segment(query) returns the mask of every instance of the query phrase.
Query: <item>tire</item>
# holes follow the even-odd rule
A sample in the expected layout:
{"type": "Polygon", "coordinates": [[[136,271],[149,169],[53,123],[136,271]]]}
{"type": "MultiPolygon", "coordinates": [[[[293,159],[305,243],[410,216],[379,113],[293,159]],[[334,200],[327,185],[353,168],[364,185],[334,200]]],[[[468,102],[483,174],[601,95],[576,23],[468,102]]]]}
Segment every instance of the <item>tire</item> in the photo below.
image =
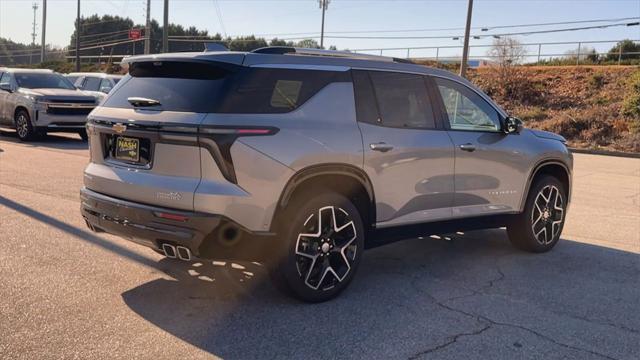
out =
{"type": "Polygon", "coordinates": [[[16,131],[18,138],[22,141],[30,141],[34,139],[37,134],[31,123],[29,115],[27,111],[21,109],[16,112],[14,119],[16,131]]]}
{"type": "Polygon", "coordinates": [[[86,131],[86,129],[83,129],[77,132],[83,141],[87,141],[88,139],[88,135],[86,131]]]}
{"type": "Polygon", "coordinates": [[[524,212],[520,214],[506,227],[510,241],[515,247],[528,252],[541,253],[551,250],[559,240],[564,224],[566,216],[567,197],[566,190],[560,181],[553,176],[543,175],[535,181],[530,189],[525,206],[524,212]]]}
{"type": "Polygon", "coordinates": [[[353,278],[359,265],[364,247],[364,227],[360,214],[352,202],[342,195],[330,192],[326,192],[303,201],[292,202],[279,218],[279,250],[270,264],[270,274],[275,286],[289,295],[306,302],[322,302],[334,298],[345,289],[353,278]]]}

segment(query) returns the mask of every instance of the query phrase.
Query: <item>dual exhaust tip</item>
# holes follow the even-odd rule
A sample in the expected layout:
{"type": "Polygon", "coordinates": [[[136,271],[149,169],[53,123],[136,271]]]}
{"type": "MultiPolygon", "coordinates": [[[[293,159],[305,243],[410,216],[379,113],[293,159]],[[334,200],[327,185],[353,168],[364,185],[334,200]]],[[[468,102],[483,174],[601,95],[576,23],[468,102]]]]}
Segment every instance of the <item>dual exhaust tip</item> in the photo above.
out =
{"type": "Polygon", "coordinates": [[[165,242],[162,246],[163,253],[167,258],[176,259],[176,258],[185,261],[189,261],[193,258],[190,251],[187,247],[181,246],[174,246],[165,242]]]}

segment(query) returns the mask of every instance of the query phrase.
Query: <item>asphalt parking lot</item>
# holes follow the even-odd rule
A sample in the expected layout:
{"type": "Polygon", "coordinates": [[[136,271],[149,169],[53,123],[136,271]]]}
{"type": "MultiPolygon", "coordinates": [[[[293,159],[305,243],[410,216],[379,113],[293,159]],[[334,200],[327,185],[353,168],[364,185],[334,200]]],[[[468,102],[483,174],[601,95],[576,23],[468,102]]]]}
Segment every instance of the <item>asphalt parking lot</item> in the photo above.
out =
{"type": "Polygon", "coordinates": [[[0,132],[0,359],[70,358],[182,359],[219,357],[232,359],[275,358],[399,358],[419,359],[499,358],[640,359],[640,159],[575,154],[574,194],[562,240],[551,253],[534,255],[512,249],[502,229],[455,234],[451,240],[429,238],[408,240],[368,251],[352,286],[334,301],[310,306],[283,296],[272,287],[259,263],[185,263],[168,260],[150,250],[109,235],[90,233],[80,216],[78,193],[88,156],[86,145],[75,135],[55,136],[30,144],[19,143],[11,132],[0,132]]]}

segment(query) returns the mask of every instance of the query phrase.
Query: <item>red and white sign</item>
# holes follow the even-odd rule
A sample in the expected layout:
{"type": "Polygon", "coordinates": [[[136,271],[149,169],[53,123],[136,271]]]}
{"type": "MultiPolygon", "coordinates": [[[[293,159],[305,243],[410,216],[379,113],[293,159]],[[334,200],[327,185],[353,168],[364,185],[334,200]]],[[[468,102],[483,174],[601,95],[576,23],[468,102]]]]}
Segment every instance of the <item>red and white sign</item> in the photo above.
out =
{"type": "Polygon", "coordinates": [[[129,39],[136,40],[141,38],[142,36],[142,30],[140,29],[130,29],[129,32],[129,39]]]}

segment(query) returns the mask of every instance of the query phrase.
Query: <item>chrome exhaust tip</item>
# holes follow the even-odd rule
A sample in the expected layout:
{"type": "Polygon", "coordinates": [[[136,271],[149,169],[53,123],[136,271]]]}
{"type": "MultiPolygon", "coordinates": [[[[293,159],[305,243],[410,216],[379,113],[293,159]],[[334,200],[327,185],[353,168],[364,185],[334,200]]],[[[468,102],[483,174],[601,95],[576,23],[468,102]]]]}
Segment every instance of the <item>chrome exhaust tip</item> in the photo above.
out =
{"type": "Polygon", "coordinates": [[[162,244],[162,249],[166,257],[169,258],[175,259],[176,257],[176,248],[172,245],[165,243],[166,244],[162,244]]]}
{"type": "Polygon", "coordinates": [[[178,246],[176,247],[176,251],[177,257],[181,260],[186,261],[190,261],[191,259],[191,254],[190,250],[186,247],[182,246],[178,246]]]}

